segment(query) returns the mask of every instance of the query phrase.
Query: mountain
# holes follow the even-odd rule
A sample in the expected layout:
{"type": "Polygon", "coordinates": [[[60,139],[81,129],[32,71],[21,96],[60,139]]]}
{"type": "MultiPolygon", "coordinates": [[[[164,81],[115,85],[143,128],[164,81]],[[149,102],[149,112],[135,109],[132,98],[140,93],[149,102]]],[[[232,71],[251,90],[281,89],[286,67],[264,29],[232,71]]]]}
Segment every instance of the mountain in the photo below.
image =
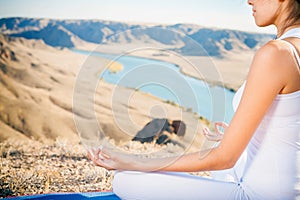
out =
{"type": "Polygon", "coordinates": [[[213,29],[191,24],[159,25],[153,26],[139,24],[132,24],[99,20],[62,20],[44,19],[22,18],[2,18],[0,21],[0,32],[4,34],[16,37],[23,37],[29,39],[41,39],[47,44],[54,47],[65,47],[69,48],[78,47],[85,43],[104,44],[126,44],[135,43],[158,44],[162,46],[175,51],[184,55],[203,56],[215,56],[220,57],[229,52],[236,50],[255,50],[273,37],[269,34],[250,33],[236,30],[213,29]]]}

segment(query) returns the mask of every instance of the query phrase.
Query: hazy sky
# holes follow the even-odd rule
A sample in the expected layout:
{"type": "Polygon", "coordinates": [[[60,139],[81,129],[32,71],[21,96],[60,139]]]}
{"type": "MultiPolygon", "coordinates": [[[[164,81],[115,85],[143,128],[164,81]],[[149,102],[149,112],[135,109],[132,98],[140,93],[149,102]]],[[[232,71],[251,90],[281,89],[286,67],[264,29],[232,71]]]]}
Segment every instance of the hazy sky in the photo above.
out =
{"type": "Polygon", "coordinates": [[[0,17],[14,17],[18,16],[25,17],[42,17],[60,19],[98,19],[128,22],[167,23],[167,24],[182,23],[190,23],[197,24],[209,27],[214,27],[236,29],[254,32],[264,32],[275,33],[274,27],[264,28],[257,28],[254,23],[250,6],[248,6],[246,0],[150,0],[146,1],[140,0],[0,0],[0,17]]]}

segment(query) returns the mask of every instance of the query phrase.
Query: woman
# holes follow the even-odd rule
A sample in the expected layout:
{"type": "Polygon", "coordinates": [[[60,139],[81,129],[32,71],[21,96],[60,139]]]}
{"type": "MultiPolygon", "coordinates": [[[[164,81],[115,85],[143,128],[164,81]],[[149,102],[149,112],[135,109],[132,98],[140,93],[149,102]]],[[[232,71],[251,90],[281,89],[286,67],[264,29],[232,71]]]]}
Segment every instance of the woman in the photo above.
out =
{"type": "MultiPolygon", "coordinates": [[[[299,135],[300,129],[300,60],[299,56],[300,48],[300,0],[247,0],[252,9],[256,24],[262,27],[274,24],[278,30],[277,39],[269,42],[258,50],[254,58],[246,81],[238,91],[234,97],[235,114],[218,146],[206,151],[183,155],[174,161],[174,158],[165,158],[151,159],[139,158],[135,156],[116,153],[107,149],[100,149],[96,152],[94,157],[90,156],[94,163],[108,169],[127,170],[129,171],[116,172],[113,185],[114,192],[123,199],[248,199],[292,199],[296,197],[295,187],[297,180],[297,153],[300,149],[299,135]],[[205,171],[210,170],[222,170],[232,168],[241,156],[245,151],[247,163],[236,181],[229,182],[192,176],[181,172],[205,171]]],[[[205,135],[212,135],[209,131],[205,130],[205,135]]]]}

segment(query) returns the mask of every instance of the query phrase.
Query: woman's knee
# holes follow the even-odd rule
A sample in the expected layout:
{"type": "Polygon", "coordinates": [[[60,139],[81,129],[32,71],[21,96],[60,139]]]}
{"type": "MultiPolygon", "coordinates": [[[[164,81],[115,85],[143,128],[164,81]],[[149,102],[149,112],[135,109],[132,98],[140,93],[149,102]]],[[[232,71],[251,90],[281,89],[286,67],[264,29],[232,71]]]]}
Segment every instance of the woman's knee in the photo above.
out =
{"type": "Polygon", "coordinates": [[[117,195],[119,196],[122,195],[124,188],[124,181],[125,181],[122,175],[121,176],[121,172],[116,172],[114,175],[113,183],[112,184],[113,192],[117,195]]]}
{"type": "Polygon", "coordinates": [[[138,194],[138,190],[136,187],[135,189],[137,180],[133,180],[135,176],[131,173],[135,173],[133,172],[128,172],[124,171],[122,172],[118,171],[114,174],[114,178],[112,186],[113,188],[113,192],[122,199],[132,199],[132,195],[135,196],[137,192],[138,194]]]}

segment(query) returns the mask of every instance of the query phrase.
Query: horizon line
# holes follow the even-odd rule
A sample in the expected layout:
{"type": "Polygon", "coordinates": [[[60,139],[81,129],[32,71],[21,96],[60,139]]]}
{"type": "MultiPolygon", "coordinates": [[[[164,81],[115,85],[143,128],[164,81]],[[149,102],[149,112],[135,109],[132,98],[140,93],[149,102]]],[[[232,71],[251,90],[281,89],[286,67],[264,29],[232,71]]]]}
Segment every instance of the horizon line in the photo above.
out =
{"type": "Polygon", "coordinates": [[[275,35],[274,33],[264,32],[260,32],[256,30],[250,31],[252,30],[247,30],[235,28],[231,28],[218,26],[210,26],[189,22],[173,22],[175,23],[167,22],[148,22],[136,21],[116,20],[111,19],[95,18],[69,18],[49,17],[40,17],[20,16],[6,16],[4,17],[0,16],[0,20],[3,19],[15,18],[30,19],[38,19],[43,20],[41,19],[49,20],[66,21],[68,20],[73,21],[71,20],[78,21],[102,21],[107,22],[122,23],[130,25],[140,25],[155,26],[164,25],[168,26],[177,25],[191,25],[200,27],[205,28],[214,29],[225,30],[238,31],[242,32],[260,34],[275,35]]]}

